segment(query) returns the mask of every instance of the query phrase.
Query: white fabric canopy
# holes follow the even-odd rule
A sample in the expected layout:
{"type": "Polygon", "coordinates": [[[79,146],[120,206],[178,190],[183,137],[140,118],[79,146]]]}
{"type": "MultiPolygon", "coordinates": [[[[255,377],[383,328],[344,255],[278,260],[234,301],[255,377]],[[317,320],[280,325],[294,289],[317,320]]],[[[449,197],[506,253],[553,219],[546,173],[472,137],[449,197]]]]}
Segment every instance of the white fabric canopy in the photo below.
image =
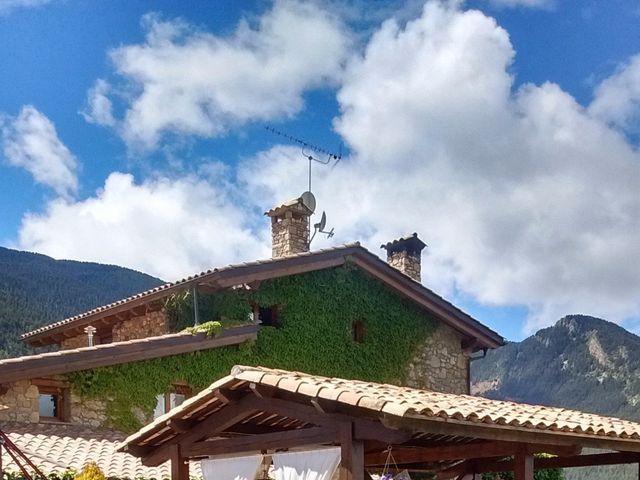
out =
{"type": "Polygon", "coordinates": [[[261,454],[256,455],[226,458],[221,458],[202,460],[201,465],[202,473],[205,480],[254,480],[263,458],[261,454]]]}
{"type": "Polygon", "coordinates": [[[339,464],[341,456],[341,450],[339,446],[334,448],[328,448],[304,451],[277,453],[272,456],[276,480],[330,480],[335,472],[339,464]]]}

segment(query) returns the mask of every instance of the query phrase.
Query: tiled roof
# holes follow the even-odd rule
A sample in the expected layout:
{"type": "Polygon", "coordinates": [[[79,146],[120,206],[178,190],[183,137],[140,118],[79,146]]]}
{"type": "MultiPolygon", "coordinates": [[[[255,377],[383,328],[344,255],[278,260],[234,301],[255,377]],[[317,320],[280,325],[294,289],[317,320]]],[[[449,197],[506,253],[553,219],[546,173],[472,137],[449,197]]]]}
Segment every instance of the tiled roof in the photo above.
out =
{"type": "Polygon", "coordinates": [[[543,430],[571,434],[584,434],[640,440],[640,423],[560,408],[488,399],[476,396],[444,393],[392,385],[317,376],[301,373],[255,367],[238,366],[234,369],[233,376],[237,379],[276,387],[281,390],[332,400],[365,409],[400,417],[451,420],[475,424],[488,424],[505,425],[525,429],[543,430]]]}
{"type": "MultiPolygon", "coordinates": [[[[115,451],[117,444],[123,440],[126,435],[109,430],[92,429],[82,426],[59,424],[40,424],[0,422],[0,427],[8,436],[45,474],[64,471],[67,467],[78,471],[89,462],[96,462],[107,477],[128,478],[144,477],[157,479],[170,477],[170,464],[166,462],[158,467],[147,467],[142,465],[140,459],[128,454],[115,451]]],[[[11,459],[4,448],[2,454],[2,468],[12,472],[19,472],[18,467],[11,459]]],[[[199,463],[191,463],[190,470],[193,475],[200,476],[199,463]]]]}
{"type": "Polygon", "coordinates": [[[629,421],[566,409],[495,400],[467,395],[450,394],[355,380],[348,380],[259,367],[235,366],[230,375],[216,382],[199,394],[125,440],[127,445],[140,445],[152,437],[155,445],[163,443],[164,426],[169,418],[186,418],[198,410],[198,416],[203,415],[203,405],[216,405],[216,393],[221,388],[248,389],[250,384],[265,385],[290,394],[300,399],[312,399],[317,398],[338,403],[350,408],[355,407],[363,416],[394,417],[413,422],[414,432],[429,432],[426,421],[454,424],[459,426],[501,428],[512,431],[533,432],[558,436],[571,436],[578,445],[599,438],[619,442],[621,450],[633,443],[636,450],[640,448],[640,424],[629,421]]]}
{"type": "Polygon", "coordinates": [[[503,344],[503,340],[501,336],[429,289],[388,264],[356,242],[330,248],[296,254],[285,257],[236,264],[214,269],[154,288],[138,294],[63,320],[44,326],[22,335],[22,339],[31,342],[37,337],[50,335],[54,332],[85,325],[92,321],[142,305],[165,298],[175,291],[189,288],[202,283],[220,284],[221,279],[228,282],[230,278],[238,284],[255,279],[256,272],[260,274],[261,279],[272,278],[278,275],[292,275],[290,267],[295,267],[297,273],[325,268],[328,262],[335,266],[349,258],[355,263],[394,288],[404,293],[414,301],[428,306],[435,315],[467,335],[478,339],[482,346],[493,348],[503,344]]]}
{"type": "Polygon", "coordinates": [[[5,382],[27,379],[37,376],[61,374],[85,369],[101,367],[134,361],[145,360],[238,344],[256,338],[258,326],[252,324],[224,329],[213,337],[201,333],[193,334],[184,332],[111,343],[24,356],[0,360],[0,379],[5,382]]]}
{"type": "Polygon", "coordinates": [[[329,251],[338,251],[360,246],[359,241],[351,244],[346,244],[341,246],[320,250],[313,252],[306,252],[288,256],[286,259],[273,259],[261,260],[236,264],[231,264],[224,267],[211,269],[181,279],[174,282],[169,282],[159,286],[116,301],[90,310],[80,314],[46,325],[20,335],[23,340],[33,336],[96,314],[107,311],[115,307],[162,292],[175,289],[177,287],[187,286],[195,281],[202,280],[216,273],[231,270],[242,267],[274,263],[295,257],[304,257],[329,251]]]}

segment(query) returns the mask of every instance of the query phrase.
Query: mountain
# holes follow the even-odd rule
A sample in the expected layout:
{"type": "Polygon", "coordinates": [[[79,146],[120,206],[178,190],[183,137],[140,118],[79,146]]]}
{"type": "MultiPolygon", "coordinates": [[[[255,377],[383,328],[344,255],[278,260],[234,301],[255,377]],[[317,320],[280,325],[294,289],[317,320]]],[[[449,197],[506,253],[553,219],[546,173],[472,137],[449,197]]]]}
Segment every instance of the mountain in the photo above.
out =
{"type": "Polygon", "coordinates": [[[25,354],[27,350],[19,339],[20,334],[38,327],[116,300],[161,284],[161,280],[142,273],[121,267],[91,263],[53,259],[44,255],[13,250],[0,247],[0,358],[25,354]]]}
{"type": "MultiPolygon", "coordinates": [[[[472,362],[471,372],[472,382],[472,393],[490,398],[570,408],[605,415],[610,415],[640,421],[640,338],[615,324],[602,319],[583,315],[570,315],[559,320],[554,326],[543,329],[521,342],[514,342],[487,353],[486,357],[472,362]]],[[[567,470],[567,479],[626,479],[637,478],[637,467],[622,467],[617,466],[567,470]]]]}

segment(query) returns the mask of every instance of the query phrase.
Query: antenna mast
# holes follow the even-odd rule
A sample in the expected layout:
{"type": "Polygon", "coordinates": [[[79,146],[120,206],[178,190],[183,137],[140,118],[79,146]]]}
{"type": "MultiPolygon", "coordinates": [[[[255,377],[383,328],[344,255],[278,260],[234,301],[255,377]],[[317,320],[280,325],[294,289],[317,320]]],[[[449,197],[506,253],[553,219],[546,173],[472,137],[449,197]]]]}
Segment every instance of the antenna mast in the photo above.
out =
{"type": "MultiPolygon", "coordinates": [[[[327,165],[334,161],[333,168],[337,165],[342,158],[342,146],[338,154],[306,141],[297,137],[293,136],[266,125],[265,129],[273,133],[301,146],[303,155],[308,161],[308,191],[302,194],[303,202],[307,204],[312,201],[313,206],[307,205],[313,213],[315,209],[315,198],[312,193],[312,163],[316,162],[322,165],[327,165]],[[315,157],[309,152],[314,152],[314,153],[327,156],[325,161],[315,157]]],[[[329,231],[325,231],[326,221],[326,213],[323,212],[320,222],[314,224],[314,232],[311,236],[311,224],[309,224],[309,245],[315,237],[317,233],[327,234],[327,238],[331,238],[334,234],[334,228],[329,231]]]]}
{"type": "Polygon", "coordinates": [[[277,135],[285,138],[292,142],[302,146],[302,153],[309,162],[308,173],[308,191],[312,192],[312,162],[316,162],[322,165],[327,165],[333,161],[334,161],[334,168],[342,158],[341,148],[338,154],[306,141],[297,137],[293,136],[266,125],[265,129],[277,135]],[[313,156],[310,152],[322,155],[326,155],[326,159],[322,160],[313,156]]]}

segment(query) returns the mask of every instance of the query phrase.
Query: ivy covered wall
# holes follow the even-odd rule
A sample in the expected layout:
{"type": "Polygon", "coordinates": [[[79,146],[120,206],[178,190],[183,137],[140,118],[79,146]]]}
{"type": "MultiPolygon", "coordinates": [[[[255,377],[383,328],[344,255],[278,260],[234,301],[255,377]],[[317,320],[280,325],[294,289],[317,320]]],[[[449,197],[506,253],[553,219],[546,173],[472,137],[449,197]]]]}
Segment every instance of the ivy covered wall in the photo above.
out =
{"type": "MultiPolygon", "coordinates": [[[[217,320],[226,325],[245,321],[254,303],[262,307],[278,305],[279,328],[262,326],[254,343],[215,349],[74,373],[70,375],[72,390],[84,397],[104,399],[107,403],[107,425],[128,432],[139,429],[148,419],[156,403],[156,394],[170,391],[172,382],[186,382],[197,390],[228,374],[234,364],[258,365],[317,374],[391,383],[403,383],[408,365],[418,348],[436,328],[437,323],[413,303],[393,293],[377,281],[350,264],[336,268],[265,281],[255,291],[235,290],[201,299],[201,321],[217,320]],[[363,321],[363,342],[354,342],[352,330],[353,321],[363,321]]],[[[174,303],[167,305],[171,320],[176,328],[183,327],[184,319],[190,317],[189,302],[174,297],[174,303]]]]}

